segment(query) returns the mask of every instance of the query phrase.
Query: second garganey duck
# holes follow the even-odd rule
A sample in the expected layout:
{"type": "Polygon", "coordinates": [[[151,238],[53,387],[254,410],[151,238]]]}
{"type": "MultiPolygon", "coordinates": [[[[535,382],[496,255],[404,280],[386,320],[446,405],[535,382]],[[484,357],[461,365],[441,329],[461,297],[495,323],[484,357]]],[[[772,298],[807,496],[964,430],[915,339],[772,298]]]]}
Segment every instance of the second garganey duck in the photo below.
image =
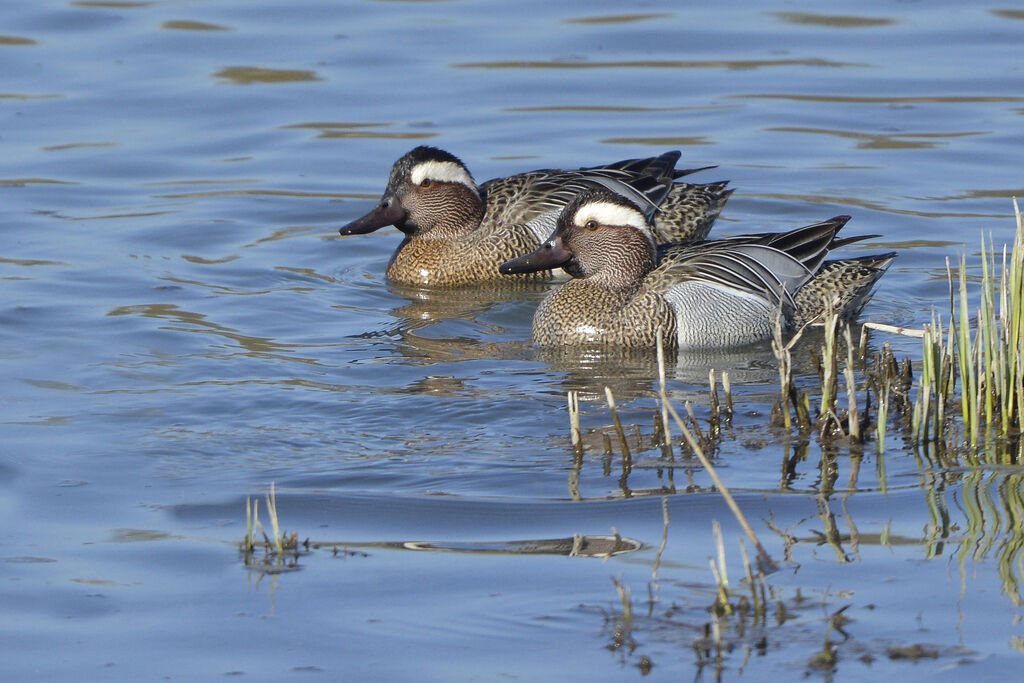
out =
{"type": "Polygon", "coordinates": [[[562,267],[574,278],[552,292],[539,306],[532,325],[533,342],[541,346],[600,344],[628,346],[655,346],[659,328],[667,346],[685,350],[733,347],[771,339],[777,315],[782,315],[783,329],[790,330],[816,320],[830,307],[845,319],[855,316],[869,299],[872,288],[897,254],[893,253],[827,261],[829,250],[864,238],[837,239],[837,234],[850,217],[842,216],[788,232],[744,236],[659,248],[653,226],[636,206],[621,196],[599,188],[581,193],[564,208],[554,232],[537,251],[501,265],[501,272],[511,274],[562,267]]]}
{"type": "MultiPolygon", "coordinates": [[[[599,184],[638,201],[648,213],[654,213],[653,224],[659,243],[704,239],[731,193],[725,182],[694,184],[673,181],[684,175],[703,169],[675,170],[680,154],[677,150],[651,158],[625,160],[605,166],[570,170],[537,170],[477,184],[463,162],[450,153],[429,146],[416,147],[395,162],[381,200],[373,210],[340,229],[341,235],[365,234],[392,224],[405,234],[387,266],[387,278],[401,285],[450,287],[503,279],[497,268],[503,262],[535,250],[551,232],[563,207],[579,192],[599,184]]],[[[520,275],[521,278],[544,277],[549,273],[520,275]]]]}

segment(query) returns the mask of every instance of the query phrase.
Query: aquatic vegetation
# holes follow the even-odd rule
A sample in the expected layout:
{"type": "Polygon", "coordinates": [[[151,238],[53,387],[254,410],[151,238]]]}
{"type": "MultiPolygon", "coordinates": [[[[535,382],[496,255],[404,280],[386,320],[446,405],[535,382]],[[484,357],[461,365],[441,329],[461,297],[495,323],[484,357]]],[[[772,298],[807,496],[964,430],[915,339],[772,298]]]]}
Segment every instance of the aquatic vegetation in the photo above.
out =
{"type": "MultiPolygon", "coordinates": [[[[831,672],[853,659],[866,665],[883,658],[893,662],[963,657],[966,649],[958,643],[938,645],[859,635],[847,625],[863,620],[879,606],[854,599],[855,589],[812,588],[775,572],[780,563],[795,567],[818,548],[839,566],[861,562],[863,553],[909,547],[925,559],[944,559],[966,584],[983,561],[990,561],[1002,592],[1015,607],[1024,605],[1024,476],[1014,468],[1021,463],[1020,407],[1024,392],[1020,344],[1024,335],[1024,294],[1021,283],[1024,224],[1018,211],[1016,244],[1000,252],[983,243],[979,277],[969,277],[966,257],[949,270],[950,306],[919,331],[921,355],[898,359],[889,343],[877,343],[877,325],[865,324],[859,332],[828,312],[814,329],[809,327],[784,340],[780,326],[772,346],[778,363],[778,390],[769,374],[768,391],[752,397],[746,386],[735,389],[728,373],[708,372],[707,391],[670,393],[666,349],[658,345],[655,405],[645,428],[630,423],[635,407],[616,399],[611,386],[584,395],[610,417],[602,427],[583,426],[580,391],[567,392],[571,465],[567,467],[569,495],[582,502],[581,478],[588,456],[597,456],[605,476],[617,477],[621,497],[662,496],[666,527],[655,553],[646,602],[621,574],[612,578],[615,594],[611,607],[602,608],[604,645],[616,657],[646,674],[658,665],[656,651],[643,652],[650,643],[683,640],[698,672],[742,671],[753,655],[792,650],[806,673],[831,672]],[[800,471],[813,453],[820,456],[803,491],[817,511],[800,520],[777,524],[773,515],[762,522],[782,557],[771,558],[743,509],[745,497],[737,501],[716,467],[716,456],[726,441],[751,441],[756,434],[782,453],[779,492],[800,491],[800,471]],[[668,501],[683,491],[719,495],[737,520],[742,570],[730,574],[721,526],[713,521],[708,582],[659,585],[658,574],[663,556],[678,564],[668,543],[668,501]],[[927,512],[920,535],[876,520],[859,528],[846,503],[872,484],[862,483],[861,463],[874,458],[878,491],[888,491],[886,456],[920,476],[918,482],[894,487],[899,493],[920,489],[927,512]],[[644,472],[657,471],[661,486],[632,489],[630,482],[644,472]],[[672,474],[679,468],[688,472],[689,486],[677,488],[672,474]],[[770,418],[759,408],[775,402],[770,418]],[[694,473],[711,481],[696,484],[694,473]]],[[[298,555],[326,549],[343,558],[361,553],[350,548],[462,553],[548,554],[605,558],[652,549],[646,542],[613,535],[514,541],[345,543],[298,541],[297,534],[281,531],[274,486],[264,502],[269,530],[259,520],[259,501],[247,501],[247,526],[243,549],[246,565],[271,576],[297,568],[298,555]]]]}
{"type": "MultiPolygon", "coordinates": [[[[856,345],[851,327],[830,310],[820,322],[820,345],[810,350],[818,381],[809,385],[804,377],[799,384],[794,369],[794,352],[805,350],[808,325],[785,340],[781,323],[777,321],[772,348],[778,363],[779,393],[772,415],[785,449],[801,451],[813,436],[823,453],[821,492],[830,490],[836,478],[835,448],[844,447],[859,465],[865,446],[873,440],[880,488],[886,489],[885,464],[886,438],[894,430],[902,437],[899,444],[941,468],[1019,463],[1022,459],[1021,406],[1024,401],[1024,362],[1020,353],[1024,335],[1024,221],[1015,202],[1017,233],[1011,250],[1004,247],[997,262],[995,247],[982,243],[979,302],[974,318],[970,314],[972,297],[978,294],[968,283],[966,259],[961,259],[956,275],[949,269],[950,313],[945,322],[937,313],[921,331],[895,330],[921,338],[921,358],[897,360],[888,343],[868,353],[868,330],[895,328],[865,323],[856,345]]],[[[659,344],[658,409],[652,417],[654,428],[650,443],[659,445],[664,463],[675,463],[671,421],[683,437],[676,446],[700,460],[719,491],[726,491],[702,453],[714,449],[732,420],[733,402],[729,377],[723,373],[724,405],[719,398],[715,371],[710,371],[707,416],[703,424],[696,418],[691,400],[684,403],[685,417],[681,418],[669,400],[665,384],[665,351],[659,344]]],[[[609,388],[606,397],[623,457],[624,474],[628,474],[634,459],[609,388]]],[[[580,431],[578,397],[570,396],[574,451],[579,462],[584,446],[580,431]]],[[[786,471],[803,457],[787,457],[786,471]]],[[[611,457],[610,436],[605,434],[607,456],[611,457]]]]}
{"type": "MultiPolygon", "coordinates": [[[[927,559],[948,555],[966,582],[982,561],[993,559],[1003,594],[1017,607],[1024,606],[1024,477],[1017,469],[1022,462],[1021,404],[1024,399],[1024,282],[1024,222],[1015,201],[1016,235],[1012,248],[997,249],[982,242],[980,277],[968,278],[967,258],[961,258],[956,272],[949,268],[950,309],[945,321],[938,315],[914,335],[921,338],[921,358],[898,360],[887,342],[869,354],[867,330],[885,326],[865,325],[857,344],[852,329],[830,314],[822,321],[821,342],[812,349],[818,382],[797,381],[793,355],[808,349],[798,343],[805,330],[786,341],[778,331],[773,346],[779,369],[779,396],[772,415],[784,448],[783,483],[815,443],[821,456],[815,497],[822,530],[800,539],[795,528],[779,529],[771,519],[764,524],[781,538],[786,563],[795,563],[793,549],[802,542],[831,548],[842,565],[859,559],[861,544],[885,546],[920,544],[927,559]],[[846,507],[846,501],[856,493],[861,458],[874,453],[879,490],[886,491],[886,446],[915,461],[930,519],[921,538],[895,538],[889,522],[876,533],[861,533],[846,507]],[[851,471],[842,504],[848,532],[841,529],[832,501],[842,463],[851,471]],[[952,490],[966,525],[959,527],[946,497],[952,490]],[[971,317],[973,297],[979,301],[971,317]]],[[[651,589],[651,608],[645,620],[633,605],[605,617],[609,623],[629,624],[630,652],[641,650],[647,637],[663,641],[665,631],[674,630],[690,641],[698,670],[710,667],[720,676],[734,650],[743,650],[743,667],[751,653],[789,645],[788,622],[807,606],[799,588],[788,598],[767,583],[773,565],[750,562],[740,538],[748,595],[736,591],[730,583],[720,525],[713,521],[713,553],[707,558],[714,581],[704,589],[708,603],[696,611],[705,619],[683,617],[677,601],[655,618],[652,604],[666,597],[651,589]],[[773,605],[775,622],[768,623],[773,605]]],[[[658,406],[653,417],[654,432],[647,448],[659,447],[666,468],[680,464],[675,451],[698,458],[715,486],[711,489],[728,502],[742,528],[763,552],[712,464],[702,455],[731,430],[732,396],[728,389],[724,409],[711,371],[705,417],[698,421],[691,401],[685,401],[685,419],[672,406],[665,387],[664,352],[659,348],[658,406]],[[682,436],[673,443],[669,417],[682,436]]],[[[840,661],[853,655],[865,665],[878,658],[913,662],[965,654],[959,644],[946,647],[920,643],[856,642],[844,629],[858,605],[829,606],[819,621],[824,631],[819,647],[809,646],[806,627],[801,631],[807,671],[835,671],[840,661]]],[[[577,460],[583,455],[578,402],[575,398],[573,424],[577,460]]],[[[624,433],[609,389],[606,396],[618,435],[624,433]]],[[[662,549],[658,549],[652,581],[655,585],[662,549]]],[[[629,590],[616,581],[620,599],[629,590]]],[[[834,595],[826,592],[821,607],[834,595]]],[[[645,655],[644,666],[654,665],[645,655]]]]}
{"type": "MultiPolygon", "coordinates": [[[[982,240],[981,251],[980,302],[973,319],[970,314],[972,290],[968,283],[966,258],[961,257],[956,276],[949,267],[950,309],[946,324],[938,314],[916,334],[923,340],[916,387],[911,399],[912,361],[896,363],[887,345],[868,362],[864,332],[855,351],[849,326],[840,325],[835,314],[826,314],[823,323],[823,341],[818,358],[819,386],[801,392],[793,381],[791,351],[800,333],[784,344],[778,331],[773,346],[780,368],[780,399],[775,410],[785,432],[807,435],[814,426],[823,442],[843,438],[860,445],[872,433],[876,441],[876,453],[883,455],[885,436],[892,420],[902,430],[912,446],[920,449],[930,443],[946,453],[963,455],[970,465],[998,450],[1001,454],[994,462],[1018,462],[1021,454],[1021,404],[1024,399],[1024,364],[1020,353],[1024,332],[1024,222],[1015,201],[1017,232],[1012,250],[1002,249],[1001,268],[997,269],[996,249],[982,240]],[[843,374],[845,387],[845,412],[840,412],[838,375],[843,374]],[[816,420],[810,418],[810,394],[821,395],[816,420]],[[845,367],[839,370],[839,345],[846,345],[845,367]],[[877,406],[873,430],[869,420],[871,405],[877,406]],[[857,387],[856,372],[863,375],[863,390],[857,387]],[[890,414],[894,405],[904,408],[890,414]]],[[[867,323],[862,330],[888,327],[867,323]]]]}
{"type": "Polygon", "coordinates": [[[299,568],[297,564],[300,545],[297,532],[288,533],[282,532],[279,521],[275,485],[271,483],[269,493],[264,497],[272,535],[268,536],[265,528],[259,518],[259,499],[246,498],[246,535],[241,545],[245,566],[258,569],[264,573],[278,573],[299,568]],[[257,549],[263,549],[264,553],[260,559],[256,557],[257,549]]]}

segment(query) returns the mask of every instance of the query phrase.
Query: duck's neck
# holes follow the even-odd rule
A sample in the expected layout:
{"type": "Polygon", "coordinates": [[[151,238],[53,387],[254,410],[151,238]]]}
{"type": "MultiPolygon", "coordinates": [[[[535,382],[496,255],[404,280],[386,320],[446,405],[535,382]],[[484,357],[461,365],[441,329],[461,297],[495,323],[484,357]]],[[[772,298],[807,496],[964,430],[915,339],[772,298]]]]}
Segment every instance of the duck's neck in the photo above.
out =
{"type": "Polygon", "coordinates": [[[624,239],[608,245],[603,245],[595,257],[588,259],[594,264],[590,274],[585,277],[592,285],[611,290],[624,291],[634,291],[639,288],[643,280],[656,266],[654,248],[646,238],[630,231],[624,239]]]}
{"type": "Polygon", "coordinates": [[[484,203],[479,194],[467,186],[457,183],[451,183],[451,187],[443,200],[434,205],[424,207],[424,218],[420,223],[420,228],[411,238],[427,240],[454,240],[464,237],[479,228],[484,214],[484,203]]]}

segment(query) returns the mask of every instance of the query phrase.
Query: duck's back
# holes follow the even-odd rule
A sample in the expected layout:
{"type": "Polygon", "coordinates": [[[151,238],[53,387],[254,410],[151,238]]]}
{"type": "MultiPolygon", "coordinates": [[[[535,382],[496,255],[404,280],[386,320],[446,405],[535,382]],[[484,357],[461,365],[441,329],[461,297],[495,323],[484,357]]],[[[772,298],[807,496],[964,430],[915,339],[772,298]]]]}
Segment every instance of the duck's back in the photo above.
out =
{"type": "Polygon", "coordinates": [[[480,228],[491,231],[530,229],[539,242],[545,240],[553,228],[559,213],[576,195],[599,184],[607,186],[652,210],[677,188],[672,182],[677,176],[691,171],[677,171],[673,168],[681,155],[677,150],[654,157],[625,160],[606,165],[573,170],[541,169],[487,181],[479,187],[486,207],[480,228]]]}
{"type": "Polygon", "coordinates": [[[699,241],[706,238],[712,226],[734,190],[726,189],[727,181],[707,184],[675,183],[655,214],[653,222],[656,242],[662,244],[699,241]]]}
{"type": "Polygon", "coordinates": [[[678,346],[682,349],[709,348],[750,344],[771,338],[777,316],[782,315],[785,324],[793,309],[793,297],[811,277],[811,272],[793,256],[769,246],[722,240],[668,250],[657,267],[642,282],[645,289],[664,298],[671,308],[676,321],[678,346]]]}

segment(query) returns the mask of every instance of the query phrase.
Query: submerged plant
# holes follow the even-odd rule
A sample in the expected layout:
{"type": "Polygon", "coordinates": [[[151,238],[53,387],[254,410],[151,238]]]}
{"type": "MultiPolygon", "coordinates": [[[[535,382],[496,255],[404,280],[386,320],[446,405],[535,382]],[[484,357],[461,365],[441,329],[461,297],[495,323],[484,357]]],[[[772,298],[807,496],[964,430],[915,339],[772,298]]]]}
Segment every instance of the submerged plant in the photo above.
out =
{"type": "Polygon", "coordinates": [[[265,498],[265,505],[271,526],[272,536],[268,536],[265,528],[259,518],[259,500],[246,499],[246,534],[242,544],[245,566],[257,566],[266,572],[285,571],[296,568],[295,562],[298,557],[299,544],[297,532],[287,534],[281,531],[278,515],[275,485],[271,483],[269,492],[265,498]],[[263,558],[257,562],[256,551],[261,548],[265,551],[263,558]],[[286,565],[286,553],[291,562],[286,565]],[[257,533],[262,537],[262,541],[258,540],[257,533]]]}

